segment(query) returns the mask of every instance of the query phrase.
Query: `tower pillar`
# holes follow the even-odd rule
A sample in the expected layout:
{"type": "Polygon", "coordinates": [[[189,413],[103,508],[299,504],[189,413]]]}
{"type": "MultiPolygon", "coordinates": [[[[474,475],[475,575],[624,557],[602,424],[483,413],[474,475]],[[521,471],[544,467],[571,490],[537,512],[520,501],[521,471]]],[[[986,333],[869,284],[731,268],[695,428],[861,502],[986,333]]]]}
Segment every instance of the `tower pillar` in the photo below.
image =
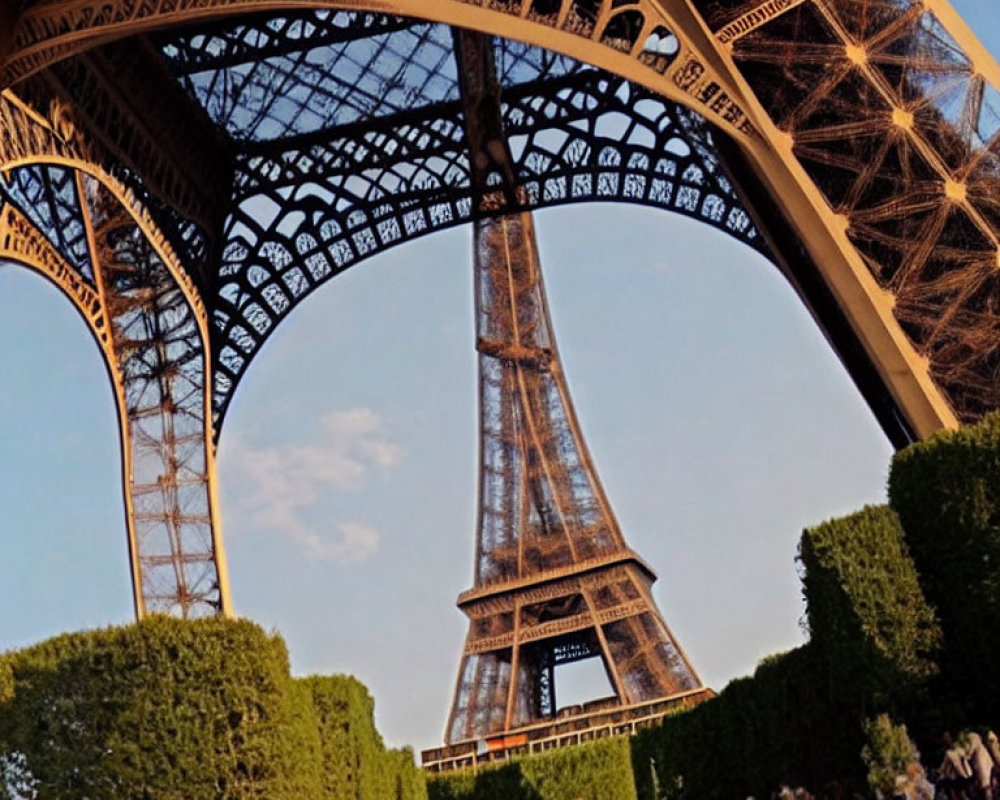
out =
{"type": "Polygon", "coordinates": [[[54,283],[68,296],[87,323],[105,359],[118,407],[126,523],[136,616],[165,613],[186,617],[233,613],[219,516],[209,388],[210,354],[206,315],[195,287],[177,266],[170,246],[136,201],[110,177],[98,178],[92,171],[38,163],[17,168],[1,178],[9,202],[0,202],[0,259],[32,268],[54,283]],[[39,231],[35,218],[79,219],[81,231],[67,221],[60,250],[39,231]]]}
{"type": "Polygon", "coordinates": [[[690,703],[709,694],[662,618],[650,593],[655,574],[625,543],[586,446],[571,401],[556,344],[543,283],[533,220],[515,176],[503,125],[494,57],[489,38],[465,31],[455,33],[477,203],[474,230],[476,332],[479,371],[480,449],[479,491],[474,588],[459,597],[459,607],[471,619],[445,737],[452,753],[477,740],[516,741],[518,745],[554,734],[556,720],[573,717],[576,728],[600,725],[612,711],[618,720],[662,713],[674,703],[690,703]],[[577,707],[559,707],[555,676],[562,664],[598,658],[608,679],[608,694],[577,707]]]}

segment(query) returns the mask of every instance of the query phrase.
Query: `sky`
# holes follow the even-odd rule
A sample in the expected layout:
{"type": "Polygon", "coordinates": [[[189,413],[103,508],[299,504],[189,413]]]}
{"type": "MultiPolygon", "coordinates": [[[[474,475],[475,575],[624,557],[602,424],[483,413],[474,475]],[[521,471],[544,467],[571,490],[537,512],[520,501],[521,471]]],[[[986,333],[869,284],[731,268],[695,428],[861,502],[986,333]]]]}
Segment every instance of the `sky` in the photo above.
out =
{"type": "MultiPolygon", "coordinates": [[[[750,673],[761,658],[802,643],[804,609],[794,555],[802,528],[883,500],[891,448],[836,357],[788,285],[765,259],[714,229],[662,211],[622,205],[589,205],[539,212],[535,220],[557,340],[581,426],[626,539],[660,574],[653,593],[666,619],[706,684],[720,690],[732,678],[750,673]]],[[[270,338],[240,386],[223,429],[219,453],[222,512],[236,611],[285,636],[295,674],[350,672],[373,690],[378,724],[390,745],[436,746],[442,738],[467,622],[455,606],[456,595],[472,585],[477,423],[470,229],[464,227],[428,237],[368,260],[314,292],[270,338]]],[[[97,349],[72,307],[49,284],[19,267],[0,268],[0,648],[25,646],[57,633],[129,622],[132,612],[112,393],[97,349]]],[[[1000,54],[1000,13],[995,0],[953,1],[994,55],[1000,54]]],[[[584,668],[559,679],[560,703],[592,688],[584,668]]]]}

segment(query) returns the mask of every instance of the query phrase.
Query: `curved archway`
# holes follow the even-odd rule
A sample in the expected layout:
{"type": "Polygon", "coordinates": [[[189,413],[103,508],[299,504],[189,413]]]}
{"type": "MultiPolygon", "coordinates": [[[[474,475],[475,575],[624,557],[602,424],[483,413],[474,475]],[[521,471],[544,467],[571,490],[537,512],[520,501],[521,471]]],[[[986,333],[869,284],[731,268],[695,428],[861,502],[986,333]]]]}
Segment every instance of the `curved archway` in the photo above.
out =
{"type": "MultiPolygon", "coordinates": [[[[885,386],[919,435],[957,424],[955,406],[963,417],[975,417],[981,407],[996,404],[978,372],[986,369],[982,361],[951,363],[949,347],[941,342],[941,327],[920,317],[918,300],[895,308],[892,303],[911,270],[886,278],[870,260],[871,250],[863,232],[870,209],[853,201],[845,205],[830,195],[823,171],[831,162],[808,154],[817,131],[780,130],[775,121],[789,122],[784,109],[773,106],[772,88],[753,64],[758,47],[739,48],[766,27],[765,36],[778,35],[775,53],[804,45],[794,37],[802,14],[823,17],[831,35],[824,45],[844,68],[833,73],[838,77],[851,72],[853,39],[827,0],[812,0],[787,8],[762,12],[747,3],[747,16],[714,32],[688,4],[639,3],[636,17],[624,25],[610,2],[596,5],[565,0],[557,9],[528,3],[482,6],[442,0],[430,10],[400,6],[389,9],[399,13],[416,13],[475,30],[492,31],[550,47],[631,78],[668,97],[697,109],[739,141],[747,168],[746,176],[761,193],[761,204],[773,198],[777,223],[794,231],[810,256],[812,275],[830,293],[885,386]],[[676,54],[643,52],[650,42],[659,43],[672,34],[679,41],[676,54]],[[966,398],[960,387],[975,386],[966,398]],[[790,26],[792,40],[781,41],[790,26]]],[[[77,6],[47,5],[43,11],[27,10],[14,33],[14,53],[8,63],[17,77],[88,45],[88,38],[102,34],[109,38],[189,20],[203,20],[247,8],[274,9],[334,4],[220,2],[192,6],[105,8],[95,14],[77,6]]],[[[894,31],[894,36],[920,38],[925,21],[966,44],[965,71],[971,97],[983,78],[999,82],[1000,69],[963,26],[944,0],[936,0],[911,27],[894,31]]],[[[937,190],[962,208],[951,227],[972,223],[983,235],[986,255],[998,237],[978,204],[981,198],[946,189],[952,182],[942,158],[931,165],[937,190]]],[[[876,67],[859,63],[860,80],[894,109],[905,112],[898,91],[882,84],[876,67]]],[[[915,143],[918,151],[937,146],[916,126],[903,126],[906,144],[915,143]]],[[[878,171],[878,157],[868,150],[859,156],[859,171],[878,171]]],[[[948,250],[938,227],[924,232],[938,249],[948,250]]],[[[949,334],[975,337],[979,332],[954,329],[949,334]]],[[[934,287],[910,287],[923,297],[934,287]]],[[[873,50],[886,45],[877,35],[872,40],[873,50]]],[[[825,137],[841,128],[824,124],[825,137]]],[[[800,110],[803,116],[811,106],[807,101],[800,110]]],[[[906,193],[915,189],[911,182],[901,190],[906,193]]],[[[956,315],[941,308],[949,321],[956,315]]],[[[877,113],[871,120],[885,123],[877,113]]]]}
{"type": "Polygon", "coordinates": [[[4,178],[4,202],[0,210],[0,255],[30,265],[61,287],[83,314],[104,355],[117,402],[121,444],[123,487],[136,616],[153,610],[176,611],[180,614],[229,612],[228,587],[214,487],[214,452],[209,434],[207,341],[204,313],[198,314],[188,277],[175,267],[176,282],[168,266],[174,257],[148,218],[129,210],[130,195],[106,175],[103,181],[89,174],[93,167],[86,171],[54,166],[42,155],[27,158],[4,178]],[[68,206],[78,215],[67,233],[59,222],[68,206]],[[40,228],[60,242],[48,240],[40,228]],[[65,259],[57,246],[70,253],[65,259]]]}
{"type": "MultiPolygon", "coordinates": [[[[681,218],[669,224],[677,243],[669,254],[656,252],[662,214],[622,206],[572,207],[538,213],[542,258],[568,377],[591,448],[627,538],[661,573],[656,599],[710,686],[751,670],[758,658],[798,642],[799,588],[792,561],[801,526],[879,499],[889,447],[838,363],[786,284],[760,257],[681,218]],[[640,250],[623,275],[601,268],[615,249],[596,234],[601,218],[621,229],[640,250]],[[707,310],[704,301],[718,293],[721,301],[707,310]],[[696,355],[701,346],[713,354],[707,362],[696,355]],[[777,428],[771,415],[791,417],[777,428]],[[642,344],[662,341],[652,354],[642,344]]],[[[437,745],[465,626],[453,607],[456,590],[467,585],[473,560],[475,399],[469,234],[456,228],[375,257],[366,269],[350,270],[302,305],[302,311],[269,342],[240,395],[220,444],[220,471],[237,607],[287,635],[296,672],[351,671],[373,686],[382,733],[398,743],[437,745]],[[254,465],[285,464],[299,448],[336,453],[321,422],[331,414],[365,408],[375,413],[379,440],[402,449],[391,467],[371,466],[360,490],[315,482],[316,505],[300,507],[300,520],[335,543],[340,521],[361,522],[381,532],[380,548],[365,563],[316,562],[306,547],[246,503],[260,488],[237,462],[252,455],[254,465]],[[315,609],[336,607],[346,595],[356,598],[351,615],[318,615],[315,609]]]]}
{"type": "MultiPolygon", "coordinates": [[[[462,105],[457,99],[457,76],[447,75],[448,87],[434,91],[449,98],[418,112],[394,112],[378,119],[374,135],[363,125],[349,125],[329,143],[324,132],[296,137],[290,142],[251,142],[238,160],[234,207],[225,232],[213,321],[217,332],[216,411],[221,420],[238,383],[261,345],[302,298],[331,277],[381,251],[437,230],[468,223],[476,216],[462,105]]],[[[533,48],[502,41],[497,46],[501,83],[512,85],[504,92],[503,123],[511,144],[512,168],[518,173],[522,202],[510,208],[534,209],[596,200],[648,204],[699,219],[761,251],[769,252],[713,153],[712,131],[703,120],[609,75],[533,48]]],[[[453,33],[445,27],[419,24],[398,42],[390,35],[378,42],[388,53],[419,46],[447,55],[453,33]]],[[[189,92],[211,107],[237,105],[237,97],[220,96],[193,79],[185,82],[189,92]]],[[[307,60],[341,57],[349,64],[358,55],[320,49],[307,60]]],[[[178,48],[177,61],[209,68],[197,54],[178,48]]],[[[211,86],[228,83],[212,78],[211,86]]]]}
{"type": "MultiPolygon", "coordinates": [[[[644,0],[636,5],[627,43],[615,30],[621,27],[610,4],[579,3],[574,0],[564,0],[550,13],[540,13],[525,1],[485,5],[457,0],[439,0],[432,9],[417,0],[401,0],[364,10],[425,19],[488,34],[501,32],[508,37],[551,49],[633,79],[669,99],[689,104],[705,113],[724,130],[744,140],[755,136],[755,122],[739,101],[740,91],[722,77],[727,93],[700,94],[694,89],[705,71],[705,60],[714,60],[710,41],[696,25],[692,26],[679,6],[669,14],[660,6],[644,0]],[[677,46],[664,48],[660,42],[673,36],[677,46]],[[680,26],[669,17],[681,14],[680,26]]],[[[56,62],[102,42],[197,21],[215,19],[253,11],[277,12],[302,9],[358,10],[356,6],[323,0],[215,0],[192,2],[187,0],[165,7],[138,5],[118,9],[93,0],[90,8],[77,3],[23,11],[17,19],[1,86],[8,86],[56,62]]]]}
{"type": "MultiPolygon", "coordinates": [[[[961,180],[950,174],[947,147],[931,139],[926,125],[900,106],[900,86],[887,86],[879,74],[885,40],[871,39],[871,60],[859,59],[843,21],[827,0],[807,0],[758,29],[718,31],[714,39],[689,6],[637,8],[639,16],[619,14],[611,5],[568,0],[556,9],[549,2],[485,7],[444,0],[432,10],[446,22],[461,22],[448,16],[461,5],[470,28],[496,29],[508,35],[546,30],[565,53],[571,39],[586,59],[625,75],[638,65],[653,71],[635,78],[645,83],[653,72],[663,94],[700,108],[740,142],[744,178],[752,183],[757,211],[774,201],[769,223],[782,223],[805,248],[786,256],[783,266],[797,279],[789,261],[795,254],[811,256],[812,279],[823,286],[918,435],[956,421],[936,382],[971,389],[964,413],[968,418],[991,406],[994,386],[980,368],[989,360],[989,346],[973,346],[970,358],[963,349],[981,333],[993,310],[980,308],[982,296],[991,287],[998,235],[980,205],[985,202],[980,176],[966,174],[979,163],[981,147],[971,147],[961,180]],[[802,43],[794,36],[801,17],[819,14],[825,55],[837,66],[821,87],[846,77],[875,91],[878,100],[864,109],[874,131],[890,130],[889,144],[928,161],[927,187],[914,186],[909,171],[895,185],[902,200],[872,208],[873,186],[881,179],[879,157],[862,147],[854,165],[863,177],[845,200],[831,191],[825,167],[842,165],[827,149],[845,129],[821,120],[818,126],[803,125],[811,100],[790,109],[761,75],[768,72],[756,62],[782,56],[790,67],[802,43]],[[933,209],[920,230],[935,258],[958,268],[943,288],[949,291],[968,278],[956,297],[931,298],[942,287],[933,275],[924,282],[925,248],[900,231],[900,220],[917,207],[933,209]],[[975,228],[969,263],[955,258],[952,235],[975,228]],[[754,124],[752,130],[725,118],[735,104],[745,103],[754,124]],[[903,265],[871,256],[872,243],[904,252],[903,265]],[[929,297],[939,318],[922,314],[929,297]],[[675,31],[655,21],[669,16],[675,31]],[[678,44],[659,49],[673,35],[678,44]],[[651,40],[657,52],[646,51],[651,40]]],[[[316,8],[317,3],[210,4],[196,7],[103,6],[98,14],[88,14],[84,4],[57,2],[30,8],[19,22],[8,67],[30,71],[92,46],[97,41],[182,21],[224,17],[241,8],[316,8]]],[[[5,91],[3,124],[7,127],[16,111],[29,122],[1,141],[4,163],[17,164],[27,151],[54,148],[54,158],[79,159],[88,142],[76,135],[73,116],[57,103],[34,108],[5,91]]],[[[891,34],[921,47],[930,38],[946,42],[957,25],[937,0],[891,34]]],[[[963,75],[973,97],[996,72],[970,44],[969,52],[945,60],[963,75]]],[[[278,314],[289,300],[276,279],[262,277],[262,296],[278,314]]],[[[255,314],[252,301],[240,296],[237,303],[255,314]]],[[[179,267],[173,271],[185,294],[185,277],[179,267]]],[[[293,295],[295,277],[280,275],[293,295]]],[[[197,307],[197,293],[190,291],[185,299],[197,307]]],[[[206,328],[198,319],[202,348],[206,328]]],[[[931,104],[934,113],[946,115],[947,110],[931,104]]],[[[961,133],[948,118],[950,134],[961,133]]],[[[214,308],[219,299],[205,295],[214,308]]]]}

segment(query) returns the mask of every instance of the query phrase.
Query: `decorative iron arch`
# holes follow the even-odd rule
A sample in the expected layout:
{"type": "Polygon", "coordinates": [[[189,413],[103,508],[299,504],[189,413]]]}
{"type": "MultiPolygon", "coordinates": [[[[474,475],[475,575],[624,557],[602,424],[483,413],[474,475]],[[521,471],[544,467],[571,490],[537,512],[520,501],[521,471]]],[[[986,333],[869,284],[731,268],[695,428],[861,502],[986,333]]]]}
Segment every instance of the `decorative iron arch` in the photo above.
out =
{"type": "Polygon", "coordinates": [[[669,99],[690,104],[732,135],[743,138],[755,137],[755,125],[737,99],[740,93],[723,79],[708,96],[698,90],[713,55],[707,32],[690,23],[690,12],[677,4],[667,12],[656,0],[634,0],[625,7],[600,0],[561,0],[557,3],[522,0],[480,2],[459,0],[437,0],[430,6],[422,0],[370,0],[360,9],[358,3],[334,0],[179,0],[111,5],[104,0],[55,0],[40,6],[30,6],[17,15],[0,85],[9,86],[53,64],[105,42],[132,35],[155,32],[190,23],[203,23],[256,11],[278,14],[310,9],[365,11],[378,15],[398,15],[507,37],[558,52],[632,79],[669,99]],[[671,38],[677,47],[647,49],[650,42],[671,38]],[[633,22],[622,25],[624,10],[633,12],[633,22]]]}
{"type": "MultiPolygon", "coordinates": [[[[667,0],[369,0],[367,12],[340,0],[49,0],[3,5],[0,16],[0,170],[6,175],[40,161],[98,177],[78,211],[85,227],[106,205],[129,209],[102,244],[88,236],[94,275],[103,269],[94,248],[138,240],[157,263],[157,280],[186,307],[200,363],[201,433],[211,505],[211,408],[220,421],[239,377],[265,337],[301,298],[329,276],[375,251],[464,220],[583,200],[617,199],[669,208],[709,222],[768,253],[797,289],[897,445],[1000,407],[1000,276],[1000,69],[943,0],[667,0]],[[446,25],[501,37],[500,88],[488,97],[462,91],[446,25]],[[492,153],[478,125],[496,126],[510,155],[492,153]],[[485,100],[500,110],[486,124],[471,103],[485,100]]],[[[67,210],[57,196],[35,220],[69,264],[79,261],[79,237],[57,225],[67,210]]],[[[32,186],[8,184],[8,198],[32,186]]]]}
{"type": "Polygon", "coordinates": [[[209,373],[207,320],[187,276],[178,268],[175,254],[127,189],[100,168],[84,162],[68,167],[66,157],[26,156],[0,180],[0,259],[32,268],[60,288],[83,317],[101,350],[114,392],[119,423],[126,523],[136,616],[156,611],[182,614],[232,613],[219,521],[208,389],[209,373]]]}
{"type": "Polygon", "coordinates": [[[81,263],[70,263],[58,248],[51,243],[36,223],[15,204],[0,194],[0,231],[0,261],[31,270],[40,275],[56,287],[70,301],[85,323],[103,356],[111,377],[111,346],[104,306],[94,284],[88,261],[81,263]]]}
{"type": "MultiPolygon", "coordinates": [[[[782,267],[801,291],[803,273],[826,294],[868,369],[916,436],[972,418],[1000,402],[1000,389],[982,376],[991,357],[954,360],[962,348],[940,346],[941,329],[922,319],[923,310],[893,307],[899,288],[878,271],[864,245],[853,235],[855,226],[864,225],[864,209],[841,209],[826,190],[823,173],[829,162],[818,165],[804,156],[807,148],[774,105],[795,95],[779,88],[792,79],[791,71],[763,73],[752,64],[761,48],[743,49],[744,41],[793,37],[765,58],[815,63],[813,36],[830,51],[822,57],[851,63],[852,54],[872,52],[896,42],[913,43],[916,49],[908,59],[915,66],[944,52],[921,42],[921,29],[929,19],[948,36],[959,36],[972,99],[977,81],[1000,86],[1000,68],[978,44],[944,0],[857,0],[876,24],[853,33],[832,0],[796,0],[790,3],[752,0],[644,0],[624,4],[610,0],[491,0],[485,3],[442,0],[412,8],[401,0],[378,8],[376,14],[416,14],[443,23],[488,32],[550,48],[646,86],[664,97],[695,109],[734,140],[730,151],[740,163],[741,185],[755,193],[754,215],[770,217],[766,227],[792,233],[795,244],[781,254],[782,267]]],[[[308,8],[337,9],[337,3],[296,0],[189,0],[113,5],[75,0],[52,0],[23,11],[14,29],[3,80],[11,83],[102,42],[191,22],[198,29],[242,11],[261,10],[272,14],[308,8]]],[[[982,228],[990,226],[972,198],[955,191],[950,197],[982,228]]],[[[892,92],[861,58],[862,81],[884,96],[892,92]]],[[[938,146],[913,126],[905,134],[923,150],[938,146]]],[[[869,147],[857,163],[860,170],[878,169],[878,154],[869,147]]],[[[853,120],[862,109],[848,101],[838,113],[853,120]]],[[[950,178],[936,165],[942,197],[950,178]]],[[[831,82],[820,80],[813,90],[827,92],[831,82]]],[[[954,330],[961,339],[975,338],[979,333],[954,330]]],[[[954,314],[934,302],[932,313],[954,314]]],[[[816,313],[814,298],[804,298],[816,313]]]]}
{"type": "MultiPolygon", "coordinates": [[[[182,82],[207,107],[230,111],[222,120],[233,137],[246,140],[236,162],[233,207],[226,224],[213,317],[216,338],[215,409],[220,424],[239,380],[265,339],[306,295],[331,277],[372,255],[425,234],[472,221],[474,214],[473,190],[462,105],[453,71],[436,91],[440,98],[417,110],[392,110],[377,119],[362,117],[329,129],[296,133],[285,139],[252,141],[253,128],[241,128],[238,98],[215,95],[212,86],[230,84],[215,77],[206,85],[179,71],[182,82]]],[[[560,56],[508,41],[498,42],[504,128],[509,138],[522,202],[504,207],[506,211],[531,210],[578,202],[623,201],[667,209],[706,222],[770,257],[770,250],[742,206],[715,153],[710,126],[697,115],[620,79],[560,56]]],[[[451,34],[447,28],[422,22],[399,28],[387,19],[382,53],[391,49],[390,37],[403,37],[418,53],[422,46],[447,55],[451,34]]],[[[256,54],[244,52],[242,62],[215,43],[213,59],[170,42],[163,45],[183,67],[209,73],[221,63],[229,68],[255,60],[256,54]]],[[[290,58],[277,72],[298,73],[301,62],[290,58]]],[[[366,73],[383,69],[378,57],[364,64],[366,73]]],[[[218,38],[241,41],[248,35],[242,31],[218,38]]],[[[346,60],[349,47],[336,54],[346,60]]]]}

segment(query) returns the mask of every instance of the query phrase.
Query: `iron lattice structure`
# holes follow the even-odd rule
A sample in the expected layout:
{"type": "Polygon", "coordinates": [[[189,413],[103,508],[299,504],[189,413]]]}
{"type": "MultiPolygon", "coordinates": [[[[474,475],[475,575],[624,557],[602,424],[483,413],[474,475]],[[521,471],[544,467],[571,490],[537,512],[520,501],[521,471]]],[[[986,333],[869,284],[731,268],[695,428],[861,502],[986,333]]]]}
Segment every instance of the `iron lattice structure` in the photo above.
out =
{"type": "Polygon", "coordinates": [[[597,657],[605,668],[613,695],[600,699],[602,707],[626,706],[685,694],[703,687],[657,610],[649,589],[656,575],[626,545],[593,466],[571,404],[548,313],[531,216],[523,213],[478,222],[475,233],[480,402],[480,487],[474,588],[460,597],[459,605],[471,619],[446,737],[449,743],[482,738],[558,716],[555,669],[560,664],[597,657]]]}
{"type": "Polygon", "coordinates": [[[526,190],[520,185],[505,133],[495,55],[490,38],[466,31],[454,32],[465,111],[475,208],[480,211],[474,224],[476,339],[479,366],[480,458],[475,585],[458,603],[471,620],[445,738],[450,745],[511,731],[558,716],[555,671],[559,664],[596,657],[604,667],[612,695],[590,703],[590,709],[628,706],[690,694],[703,688],[656,608],[649,589],[656,576],[625,543],[588,452],[568,393],[548,308],[531,214],[525,211],[489,216],[490,210],[522,205],[526,190]]]}
{"type": "MultiPolygon", "coordinates": [[[[126,516],[137,612],[227,613],[231,611],[216,493],[215,445],[235,388],[264,341],[305,295],[369,254],[462,222],[477,225],[479,286],[493,273],[497,236],[531,260],[530,211],[559,204],[600,200],[642,203],[701,219],[765,254],[785,274],[837,351],[890,439],[898,446],[999,408],[1000,292],[1000,69],[945,0],[380,0],[369,4],[339,0],[11,0],[0,5],[0,259],[36,270],[60,287],[80,311],[105,357],[119,406],[126,516]]],[[[480,340],[481,370],[528,375],[528,362],[504,368],[504,349],[519,339],[480,340]]],[[[575,430],[568,398],[532,411],[555,434],[564,419],[575,430]]],[[[588,481],[598,506],[604,501],[592,469],[565,464],[572,492],[588,481]]],[[[624,552],[608,511],[605,537],[592,540],[602,560],[624,552]]],[[[649,572],[622,555],[634,591],[647,598],[649,572]]],[[[536,397],[559,375],[556,358],[534,368],[536,397]]],[[[502,540],[485,536],[481,553],[503,573],[502,540]]],[[[601,644],[579,638],[554,654],[592,652],[601,644]]],[[[525,523],[522,561],[542,513],[525,523]]],[[[519,700],[507,701],[504,724],[520,718],[519,700]]],[[[545,318],[540,279],[533,304],[538,322],[545,318]]],[[[484,466],[494,444],[484,427],[484,466]]],[[[496,443],[516,429],[499,427],[496,443]]]]}

